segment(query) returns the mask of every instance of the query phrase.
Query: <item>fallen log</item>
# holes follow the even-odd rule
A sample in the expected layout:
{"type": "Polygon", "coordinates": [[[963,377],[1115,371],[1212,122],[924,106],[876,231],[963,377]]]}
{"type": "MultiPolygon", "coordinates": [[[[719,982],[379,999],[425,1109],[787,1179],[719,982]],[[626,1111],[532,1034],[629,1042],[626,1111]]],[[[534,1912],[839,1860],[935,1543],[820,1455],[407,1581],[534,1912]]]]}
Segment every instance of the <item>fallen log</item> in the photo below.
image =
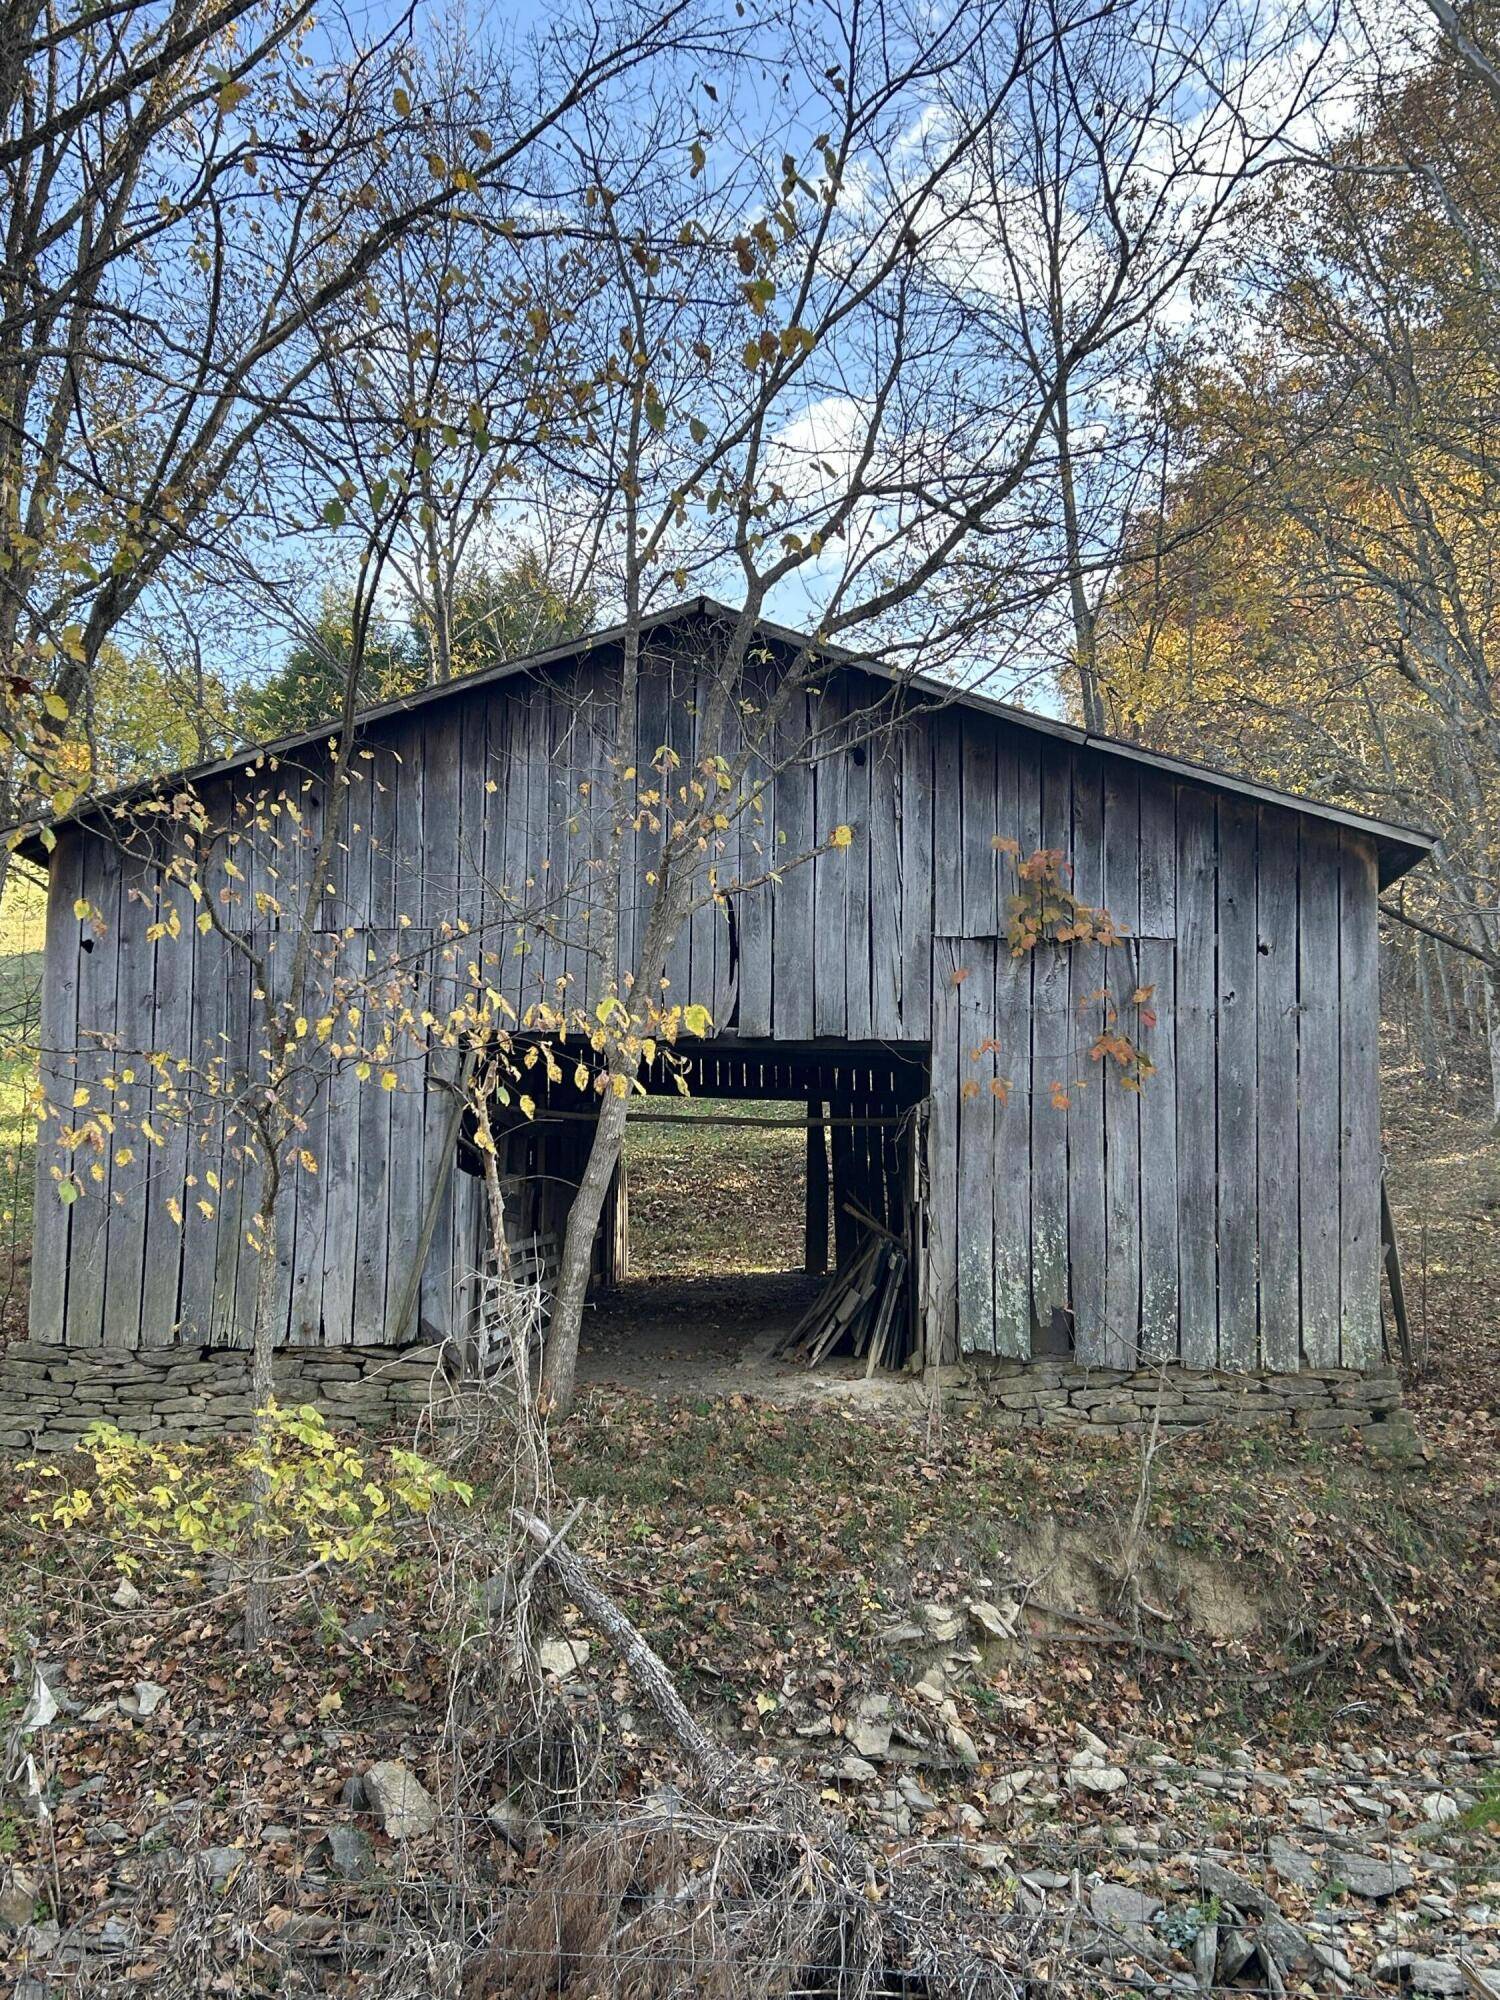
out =
{"type": "Polygon", "coordinates": [[[602,1992],[638,2000],[783,2000],[816,1994],[831,2000],[878,2000],[886,1994],[921,1994],[925,2000],[1021,2000],[1036,1927],[1019,1915],[967,1909],[954,1889],[952,1848],[934,1847],[899,1866],[861,1845],[795,1778],[758,1767],[719,1744],[686,1707],[665,1664],[584,1561],[543,1518],[518,1508],[512,1518],[564,1593],[615,1652],[688,1767],[702,1803],[663,1793],[628,1811],[609,1814],[559,1844],[524,1899],[464,1970],[463,2000],[581,2000],[602,1992]]]}

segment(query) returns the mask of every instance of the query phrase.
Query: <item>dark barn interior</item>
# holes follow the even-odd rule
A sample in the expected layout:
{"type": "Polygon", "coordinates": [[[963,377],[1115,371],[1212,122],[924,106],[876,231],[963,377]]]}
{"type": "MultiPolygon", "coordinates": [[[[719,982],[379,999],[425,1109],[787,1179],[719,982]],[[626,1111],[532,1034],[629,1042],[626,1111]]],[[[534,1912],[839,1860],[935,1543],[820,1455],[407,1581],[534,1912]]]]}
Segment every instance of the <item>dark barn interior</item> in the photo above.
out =
{"type": "MultiPolygon", "coordinates": [[[[878,1305],[885,1322],[879,1364],[899,1368],[918,1348],[924,1230],[921,1185],[924,1108],[929,1088],[928,1051],[918,1044],[739,1042],[729,1038],[654,1065],[643,1076],[651,1100],[637,1111],[596,1242],[594,1280],[581,1365],[595,1379],[651,1373],[657,1362],[771,1358],[838,1289],[838,1277],[879,1261],[881,1283],[863,1318],[878,1305]],[[780,1166],[794,1145],[800,1170],[767,1192],[780,1208],[773,1269],[760,1268],[749,1215],[716,1212],[712,1229],[693,1222],[710,1204],[710,1190],[677,1180],[667,1199],[677,1207],[669,1255],[653,1257],[653,1220],[632,1214],[632,1172],[649,1171],[652,1142],[664,1133],[695,1139],[696,1172],[707,1172],[714,1157],[734,1156],[774,1135],[780,1166]],[[799,1207],[794,1234],[785,1211],[789,1199],[799,1207]]],[[[567,1070],[561,1082],[537,1085],[535,1117],[511,1123],[506,1142],[507,1233],[516,1276],[545,1275],[557,1258],[570,1200],[587,1159],[596,1113],[567,1070]]],[[[852,1339],[842,1323],[823,1350],[830,1359],[849,1354],[852,1339]]]]}

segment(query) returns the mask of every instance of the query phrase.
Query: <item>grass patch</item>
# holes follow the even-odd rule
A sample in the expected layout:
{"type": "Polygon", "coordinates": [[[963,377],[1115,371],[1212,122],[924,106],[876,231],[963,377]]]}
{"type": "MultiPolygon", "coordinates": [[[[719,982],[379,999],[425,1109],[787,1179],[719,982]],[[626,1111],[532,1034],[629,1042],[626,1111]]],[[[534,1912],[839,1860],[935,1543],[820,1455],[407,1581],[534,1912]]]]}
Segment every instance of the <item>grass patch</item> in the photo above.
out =
{"type": "Polygon", "coordinates": [[[756,1125],[753,1119],[797,1117],[802,1106],[790,1103],[669,1099],[659,1107],[674,1116],[652,1125],[652,1107],[642,1107],[628,1125],[625,1152],[629,1182],[631,1271],[638,1277],[752,1274],[800,1269],[803,1258],[804,1133],[799,1129],[756,1125]]]}

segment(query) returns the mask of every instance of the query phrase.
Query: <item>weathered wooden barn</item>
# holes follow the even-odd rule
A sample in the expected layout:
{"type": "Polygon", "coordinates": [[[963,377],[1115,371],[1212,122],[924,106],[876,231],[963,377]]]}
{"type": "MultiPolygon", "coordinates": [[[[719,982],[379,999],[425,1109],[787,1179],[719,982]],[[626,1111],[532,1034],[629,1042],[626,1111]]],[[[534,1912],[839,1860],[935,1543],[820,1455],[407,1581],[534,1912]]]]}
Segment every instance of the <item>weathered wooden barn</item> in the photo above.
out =
{"type": "MultiPolygon", "coordinates": [[[[949,689],[932,689],[837,653],[763,744],[753,686],[734,715],[761,797],[724,830],[711,859],[722,893],[695,912],[672,947],[670,992],[710,1007],[715,1033],[691,1054],[694,1090],[813,1105],[832,1133],[832,1211],[852,1198],[910,1245],[912,1335],[928,1354],[1058,1355],[1109,1367],[1156,1359],[1230,1371],[1369,1366],[1380,1357],[1377,894],[1427,851],[1426,837],[949,689]],[[1016,853],[1061,850],[1083,903],[1106,907],[1123,941],[1052,944],[1014,956],[1005,935],[1016,853]],[[1139,1041],[1155,1067],[1137,1094],[1090,1054],[1103,987],[1151,995],[1139,1041]]],[[[51,876],[43,1008],[44,1084],[57,1113],[39,1148],[31,1339],[89,1349],[245,1344],[258,1254],[245,1236],[255,1197],[229,1122],[164,1121],[133,1147],[92,1131],[76,1199],[60,1200],[57,1134],[95,1116],[72,1107],[108,1070],[116,1108],[133,1055],[213,1048],[225,1079],[253,1074],[258,1039],[251,978],[229,939],[201,930],[138,836],[182,779],[75,814],[25,849],[51,876]]],[[[400,950],[487,954],[490,978],[520,1011],[567,976],[575,1002],[596,991],[589,927],[608,844],[585,802],[606,790],[621,634],[584,641],[369,711],[319,923],[356,962],[400,950]]],[[[276,1310],[287,1342],[354,1346],[465,1334],[485,1258],[480,1182],[452,1164],[463,1143],[438,1057],[384,1091],[335,1077],[308,1114],[318,1170],[297,1175],[281,1232],[276,1310]]],[[[186,775],[215,810],[294,774],[300,815],[256,861],[279,895],[248,882],[231,921],[258,935],[283,923],[326,803],[327,742],[310,734],[186,775]]],[[[634,757],[644,789],[666,744],[689,772],[717,747],[695,741],[719,607],[699,599],[653,626],[634,757]]],[[[513,1240],[545,1257],[587,1140],[590,1100],[564,1081],[506,1141],[513,1240]]],[[[623,843],[625,964],[650,898],[651,835],[644,826],[623,843]]],[[[757,670],[771,683],[803,641],[766,626],[757,670]]],[[[132,1111],[151,1116],[148,1064],[132,1111]]]]}

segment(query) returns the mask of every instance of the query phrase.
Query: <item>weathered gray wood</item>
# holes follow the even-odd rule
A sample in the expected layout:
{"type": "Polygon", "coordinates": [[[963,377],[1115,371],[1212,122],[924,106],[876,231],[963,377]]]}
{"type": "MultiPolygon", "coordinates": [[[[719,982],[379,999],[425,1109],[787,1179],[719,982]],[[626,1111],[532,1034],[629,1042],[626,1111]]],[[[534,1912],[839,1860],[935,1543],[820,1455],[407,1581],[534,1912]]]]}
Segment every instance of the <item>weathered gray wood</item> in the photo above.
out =
{"type": "Polygon", "coordinates": [[[843,1036],[847,1025],[846,932],[852,848],[834,848],[829,843],[835,830],[847,823],[847,758],[842,746],[843,705],[839,683],[831,682],[814,701],[815,744],[814,793],[815,838],[821,845],[814,863],[814,953],[811,967],[814,998],[814,1030],[817,1035],[843,1036]]]}
{"type": "Polygon", "coordinates": [[[901,763],[900,820],[901,872],[901,996],[903,1033],[920,1039],[930,1031],[934,876],[933,869],[932,744],[930,725],[925,718],[911,717],[900,725],[896,739],[901,763]]]}
{"type": "MultiPolygon", "coordinates": [[[[150,1038],[161,1064],[153,1073],[151,1119],[163,1142],[152,1150],[145,1206],[145,1250],[139,1345],[167,1346],[177,1339],[185,1211],[189,1200],[186,1177],[196,1117],[196,1091],[189,1069],[193,1056],[193,998],[196,980],[196,905],[183,885],[161,882],[156,913],[165,922],[175,910],[178,937],[158,950],[150,1038]]],[[[240,1005],[249,1007],[249,981],[244,980],[240,1005]]]]}
{"type": "MultiPolygon", "coordinates": [[[[992,1202],[995,1353],[1010,1359],[1030,1356],[1032,1331],[1030,1241],[1031,954],[1014,955],[1005,934],[1005,901],[1015,887],[1015,859],[1007,851],[999,861],[993,1024],[990,1031],[997,1046],[993,1054],[994,1108],[992,1202]]],[[[1016,736],[1006,733],[999,741],[996,766],[996,835],[1029,856],[1040,843],[1040,785],[1033,761],[1019,762],[1016,736]]]]}
{"type": "Polygon", "coordinates": [[[964,716],[960,750],[959,812],[956,828],[960,843],[962,932],[971,937],[993,936],[999,929],[997,887],[996,730],[987,718],[964,716]]]}
{"type": "Polygon", "coordinates": [[[814,959],[814,864],[806,859],[816,842],[814,773],[809,758],[809,706],[806,694],[798,693],[784,704],[775,722],[775,756],[778,774],[774,806],[774,852],[779,879],[772,890],[772,1028],[779,1039],[798,1040],[812,1035],[815,1019],[812,980],[807,971],[814,959]]]}
{"type": "Polygon", "coordinates": [[[88,1092],[88,1102],[71,1114],[71,1122],[78,1131],[93,1130],[98,1141],[82,1145],[75,1155],[75,1178],[84,1191],[73,1206],[67,1321],[68,1345],[93,1348],[102,1344],[112,1160],[109,1138],[100,1118],[113,1118],[113,1093],[104,1079],[116,1075],[115,1039],[121,924],[121,856],[112,838],[90,841],[85,852],[82,894],[102,919],[102,934],[86,924],[79,945],[77,1087],[88,1092]]]}
{"type": "Polygon", "coordinates": [[[732,707],[720,736],[719,752],[729,769],[714,775],[704,772],[706,820],[723,817],[729,824],[704,834],[709,846],[704,873],[704,892],[715,891],[715,899],[706,907],[709,924],[709,982],[705,995],[716,1031],[724,1031],[733,1020],[737,1026],[743,953],[739,910],[732,910],[729,893],[741,876],[740,862],[746,801],[742,786],[729,791],[712,789],[736,767],[742,746],[738,707],[732,707]]]}
{"type": "Polygon", "coordinates": [[[940,937],[964,935],[962,821],[963,715],[953,708],[944,708],[932,716],[927,724],[932,740],[932,806],[933,928],[940,937]]]}
{"type": "Polygon", "coordinates": [[[1177,1171],[1176,946],[1171,939],[1141,937],[1137,967],[1142,986],[1152,989],[1147,1007],[1156,1023],[1143,1034],[1155,1068],[1144,1082],[1140,1102],[1141,1318],[1139,1353],[1142,1363],[1172,1362],[1178,1358],[1179,1322],[1179,1196],[1177,1171]]]}
{"type": "MultiPolygon", "coordinates": [[[[1111,1367],[1133,1367],[1139,1351],[1141,1308],[1141,1202],[1140,1093],[1130,1088],[1118,1065],[1106,1059],[1098,1065],[1104,1098],[1106,1271],[1104,1307],[1105,1347],[1111,1367]]],[[[1104,773],[1104,900],[1114,924],[1129,935],[1105,954],[1104,973],[1117,1028],[1131,1039],[1139,1035],[1138,1009],[1131,998],[1140,987],[1141,834],[1139,777],[1134,769],[1110,764],[1104,773]]]]}
{"type": "MultiPolygon", "coordinates": [[[[374,1344],[387,1340],[387,1266],[392,1234],[391,1180],[395,1162],[391,1142],[392,1093],[383,1087],[383,1073],[373,1064],[369,1078],[357,1084],[358,1156],[355,1203],[352,1338],[356,1344],[374,1344]]],[[[379,969],[394,947],[394,933],[387,931],[363,933],[353,942],[365,965],[366,1009],[373,1018],[381,1018],[379,969]]]]}
{"type": "Polygon", "coordinates": [[[1153,1363],[1176,1360],[1178,1348],[1178,1208],[1176,1102],[1176,791],[1173,785],[1149,773],[1142,781],[1140,800],[1140,949],[1137,968],[1142,986],[1152,990],[1145,1007],[1155,1018],[1155,1027],[1136,1022],[1154,1067],[1143,1088],[1140,1107],[1141,1235],[1141,1360],[1153,1363]]]}
{"type": "Polygon", "coordinates": [[[1381,1180],[1378,1048],[1378,935],[1376,863],[1372,842],[1348,830],[1341,837],[1340,908],[1341,952],[1340,1073],[1342,1160],[1340,1248],[1340,1360],[1345,1367],[1369,1368],[1381,1359],[1379,1193],[1381,1180]]]}
{"type": "Polygon", "coordinates": [[[960,1353],[994,1354],[996,1348],[994,1281],[995,1275],[992,1192],[995,1170],[995,1098],[990,1086],[996,1070],[992,1047],[996,986],[996,945],[992,937],[955,939],[952,949],[959,961],[952,976],[962,980],[958,987],[958,1040],[955,1082],[958,1097],[957,1246],[958,1333],[960,1353]]]}
{"type": "Polygon", "coordinates": [[[227,1035],[231,1011],[229,991],[237,948],[217,932],[186,932],[175,942],[163,940],[159,956],[173,968],[191,963],[192,1007],[190,1038],[190,1111],[184,1172],[181,1284],[179,1302],[180,1339],[207,1345],[212,1341],[226,1119],[224,1080],[229,1061],[227,1035]]]}
{"type": "MultiPolygon", "coordinates": [[[[1105,1092],[1110,1082],[1092,1053],[1093,1044],[1106,1025],[1104,996],[1110,975],[1109,954],[1103,946],[1080,942],[1068,946],[1072,1046],[1068,1112],[1068,1211],[1070,1282],[1077,1359],[1088,1364],[1114,1365],[1112,1357],[1123,1348],[1123,1337],[1108,1323],[1106,1297],[1105,1092]]],[[[1103,771],[1098,759],[1080,756],[1074,767],[1072,852],[1075,894],[1092,909],[1103,902],[1104,870],[1103,771]]]]}
{"type": "Polygon", "coordinates": [[[758,714],[746,722],[746,736],[750,757],[745,786],[745,804],[741,819],[738,879],[742,886],[735,899],[739,951],[737,1021],[740,1034],[769,1035],[772,1028],[772,974],[774,891],[772,883],[761,879],[777,866],[776,829],[776,788],[770,763],[774,754],[767,740],[765,716],[758,714]]]}
{"type": "Polygon", "coordinates": [[[1217,855],[1217,814],[1214,796],[1198,788],[1185,785],[1178,790],[1176,895],[1178,918],[1176,1024],[1178,1239],[1180,1358],[1189,1368],[1210,1369],[1218,1364],[1216,965],[1215,918],[1217,855]]]}
{"type": "Polygon", "coordinates": [[[959,1059],[961,983],[953,977],[964,966],[963,942],[938,936],[933,943],[932,1038],[932,1072],[934,1081],[927,1132],[928,1234],[925,1265],[926,1297],[923,1317],[929,1361],[941,1363],[956,1359],[958,1352],[957,1303],[958,1214],[957,1204],[959,1103],[956,1085],[959,1059]]]}
{"type": "MultiPolygon", "coordinates": [[[[681,823],[689,810],[696,728],[694,709],[695,681],[688,663],[674,660],[663,717],[662,743],[670,747],[678,762],[664,772],[661,781],[664,827],[668,829],[681,823]]],[[[667,960],[667,1002],[684,1006],[698,998],[692,991],[692,926],[690,920],[682,923],[673,941],[667,960]]]]}
{"type": "Polygon", "coordinates": [[[852,832],[852,844],[846,852],[845,1033],[852,1038],[866,1038],[872,1033],[872,883],[873,833],[871,820],[872,764],[880,739],[868,740],[871,717],[861,712],[862,704],[855,699],[850,733],[864,731],[867,740],[855,739],[842,758],[846,788],[844,816],[852,832]]]}
{"type": "MultiPolygon", "coordinates": [[[[361,1101],[364,1088],[379,1090],[377,1078],[362,1086],[356,1074],[357,1054],[344,1005],[340,1007],[331,1039],[331,1072],[326,1088],[328,1099],[327,1136],[322,1170],[325,1176],[324,1229],[322,1285],[322,1337],[328,1345],[349,1345],[354,1337],[354,1303],[360,1175],[361,1101]]],[[[334,969],[346,988],[362,978],[365,932],[358,931],[342,943],[334,969]]]]}
{"type": "Polygon", "coordinates": [[[240,1294],[241,1266],[254,1261],[245,1241],[260,1199],[258,1177],[248,1151],[250,1135],[243,1093],[251,1070],[256,1011],[252,1005],[249,966],[232,948],[225,965],[227,983],[224,1055],[220,1078],[224,1099],[214,1286],[211,1333],[216,1345],[249,1346],[253,1338],[253,1294],[242,1309],[240,1294]]]}
{"type": "MultiPolygon", "coordinates": [[[[122,860],[117,973],[114,1132],[110,1140],[111,1190],[103,1303],[103,1340],[105,1347],[131,1349],[139,1343],[143,1284],[147,1195],[153,1148],[141,1122],[149,1115],[152,1090],[149,1057],[152,1045],[157,948],[149,935],[156,909],[156,872],[146,855],[147,843],[142,837],[122,860]]],[[[166,950],[176,949],[171,940],[163,940],[166,950]]]]}
{"type": "MultiPolygon", "coordinates": [[[[1044,1345],[1051,1341],[1060,1316],[1070,1311],[1068,1213],[1068,1126],[1066,1100],[1072,1069],[1073,1045],[1068,952],[1044,944],[1032,953],[1031,1101],[1031,1265],[1033,1317],[1044,1345]]],[[[1048,745],[1039,759],[1043,848],[1067,852],[1072,842],[1072,768],[1067,753],[1048,745]]]]}
{"type": "Polygon", "coordinates": [[[1257,984],[1257,1107],[1260,1366],[1280,1371],[1295,1371],[1299,1365],[1299,1223],[1297,1193],[1298,1131],[1297,828],[1290,815],[1262,806],[1259,817],[1257,984]]]}
{"type": "Polygon", "coordinates": [[[46,1115],[37,1124],[29,1332],[32,1340],[59,1344],[65,1336],[71,1205],[62,1200],[57,1189],[73,1163],[59,1136],[73,1124],[72,1099],[76,1078],[79,924],[74,907],[83,889],[85,836],[77,827],[60,829],[50,864],[39,1026],[40,1046],[39,1084],[46,1115]]]}
{"type": "Polygon", "coordinates": [[[710,827],[716,804],[710,775],[702,768],[718,751],[719,746],[707,740],[707,713],[713,677],[704,662],[694,660],[688,714],[691,729],[690,748],[678,777],[686,791],[681,811],[695,829],[701,846],[692,863],[692,887],[695,906],[687,926],[690,967],[686,992],[677,996],[706,1006],[715,1018],[715,971],[717,951],[724,922],[722,911],[707,899],[718,844],[710,827]]]}
{"type": "Polygon", "coordinates": [[[870,875],[870,1033],[879,1038],[898,1038],[903,1030],[902,900],[904,891],[901,840],[903,760],[900,737],[886,730],[871,746],[869,871],[870,875]]]}
{"type": "Polygon", "coordinates": [[[1340,855],[1337,835],[1304,823],[1300,831],[1299,914],[1299,1168],[1301,1345],[1304,1365],[1316,1368],[1340,1364],[1340,855]]]}
{"type": "Polygon", "coordinates": [[[296,1209],[290,1284],[290,1340],[297,1345],[318,1344],[322,1338],[323,1277],[327,1203],[329,1192],[329,1060],[325,1052],[309,1052],[307,1060],[311,1073],[299,1090],[305,1124],[296,1153],[306,1152],[315,1164],[311,1166],[296,1156],[286,1168],[295,1185],[296,1209]]]}
{"type": "Polygon", "coordinates": [[[1255,1368],[1259,1351],[1257,1260],[1257,1052],[1256,808],[1237,798],[1219,802],[1217,1111],[1218,1127],[1218,1294],[1220,1367],[1237,1371],[1255,1368]]]}

